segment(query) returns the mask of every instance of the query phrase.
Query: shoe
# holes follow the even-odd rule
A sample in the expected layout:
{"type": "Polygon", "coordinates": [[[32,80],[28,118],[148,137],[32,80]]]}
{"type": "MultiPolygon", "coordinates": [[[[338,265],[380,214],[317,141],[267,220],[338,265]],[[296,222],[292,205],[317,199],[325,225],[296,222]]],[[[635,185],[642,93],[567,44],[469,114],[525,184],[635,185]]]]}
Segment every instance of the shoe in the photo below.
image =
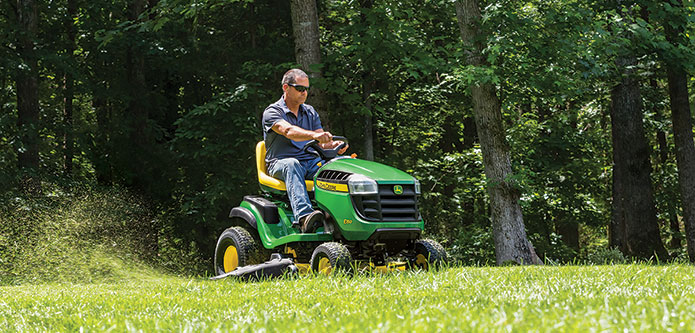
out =
{"type": "Polygon", "coordinates": [[[300,229],[302,233],[312,233],[316,231],[319,227],[323,226],[324,214],[319,210],[315,210],[315,211],[302,217],[299,219],[300,223],[300,229]]]}

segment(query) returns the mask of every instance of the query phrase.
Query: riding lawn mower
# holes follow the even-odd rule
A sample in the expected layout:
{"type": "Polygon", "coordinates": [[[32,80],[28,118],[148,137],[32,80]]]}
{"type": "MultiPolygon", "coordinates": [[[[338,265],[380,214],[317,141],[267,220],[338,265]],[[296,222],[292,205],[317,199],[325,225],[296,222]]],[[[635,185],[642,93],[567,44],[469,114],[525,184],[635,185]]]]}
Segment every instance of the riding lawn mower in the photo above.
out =
{"type": "MultiPolygon", "coordinates": [[[[306,180],[306,187],[314,207],[325,213],[324,225],[311,233],[301,233],[294,218],[287,196],[285,182],[268,175],[265,160],[266,150],[264,140],[256,144],[256,161],[258,180],[263,194],[245,196],[239,206],[230,210],[231,227],[223,231],[218,240],[214,257],[215,272],[220,275],[227,274],[242,266],[259,264],[269,259],[274,251],[273,258],[291,259],[301,272],[312,271],[327,274],[335,270],[352,272],[356,269],[365,269],[381,271],[404,270],[408,267],[426,269],[447,262],[447,255],[443,247],[435,241],[421,238],[424,227],[424,222],[418,208],[418,199],[421,194],[421,186],[417,179],[398,169],[376,162],[360,159],[355,156],[337,156],[344,144],[334,149],[322,149],[315,139],[305,145],[304,150],[319,156],[325,161],[312,180],[306,180]]],[[[343,137],[333,136],[334,140],[347,140],[343,137]]]]}

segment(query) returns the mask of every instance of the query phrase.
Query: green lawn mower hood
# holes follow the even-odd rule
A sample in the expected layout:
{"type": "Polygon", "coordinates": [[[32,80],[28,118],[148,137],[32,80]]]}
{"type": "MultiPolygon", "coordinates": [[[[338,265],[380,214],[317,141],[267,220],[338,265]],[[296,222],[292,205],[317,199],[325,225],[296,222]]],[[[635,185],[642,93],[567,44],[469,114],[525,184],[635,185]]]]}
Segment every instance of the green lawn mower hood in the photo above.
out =
{"type": "Polygon", "coordinates": [[[334,170],[354,174],[359,174],[376,181],[378,183],[407,183],[414,184],[415,178],[400,170],[380,163],[366,160],[349,158],[341,158],[330,161],[320,169],[318,175],[321,171],[328,170],[334,170]]]}
{"type": "Polygon", "coordinates": [[[417,238],[424,227],[423,221],[418,209],[418,197],[420,193],[420,184],[414,177],[398,169],[376,162],[351,158],[336,158],[323,165],[315,176],[315,199],[322,210],[329,212],[341,234],[346,240],[357,241],[377,237],[393,237],[405,239],[417,238]]]}

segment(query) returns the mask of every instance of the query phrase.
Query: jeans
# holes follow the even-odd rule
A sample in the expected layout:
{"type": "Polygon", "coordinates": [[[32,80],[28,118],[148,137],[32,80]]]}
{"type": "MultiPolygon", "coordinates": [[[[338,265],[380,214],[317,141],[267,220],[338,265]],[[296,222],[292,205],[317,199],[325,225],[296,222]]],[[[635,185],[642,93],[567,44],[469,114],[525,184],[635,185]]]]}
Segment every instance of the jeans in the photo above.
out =
{"type": "Polygon", "coordinates": [[[293,212],[295,222],[299,222],[299,218],[304,216],[313,212],[311,202],[306,188],[305,179],[312,179],[320,167],[318,164],[324,162],[321,158],[317,157],[312,160],[300,161],[294,158],[287,158],[276,160],[268,166],[268,172],[272,177],[280,179],[284,181],[287,189],[287,193],[293,212]]]}

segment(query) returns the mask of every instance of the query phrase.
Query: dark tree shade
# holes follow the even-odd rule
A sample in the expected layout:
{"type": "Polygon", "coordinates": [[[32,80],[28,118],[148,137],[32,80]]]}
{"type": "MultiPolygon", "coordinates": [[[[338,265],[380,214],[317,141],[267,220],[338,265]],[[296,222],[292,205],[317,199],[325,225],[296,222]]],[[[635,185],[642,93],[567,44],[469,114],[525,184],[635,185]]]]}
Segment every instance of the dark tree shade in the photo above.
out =
{"type": "MultiPolygon", "coordinates": [[[[137,161],[144,161],[146,155],[151,153],[150,137],[148,131],[149,108],[148,101],[148,89],[146,81],[145,54],[145,48],[141,35],[134,29],[129,32],[129,43],[127,51],[127,74],[129,85],[129,101],[127,111],[129,115],[129,141],[132,151],[121,157],[123,160],[122,165],[126,165],[130,168],[137,169],[141,167],[137,161]],[[131,163],[133,156],[136,163],[131,163]]],[[[138,22],[145,8],[145,0],[130,0],[128,15],[129,20],[133,22],[138,22]]],[[[146,173],[132,172],[136,176],[131,179],[133,185],[138,188],[145,187],[148,182],[146,173]]]]}
{"type": "Polygon", "coordinates": [[[17,12],[19,27],[17,45],[17,50],[22,60],[22,66],[16,73],[17,96],[18,125],[22,146],[18,154],[20,168],[38,169],[39,163],[38,149],[39,141],[39,114],[38,83],[39,79],[38,64],[34,41],[38,28],[38,9],[35,0],[18,0],[17,5],[17,12]]]}

